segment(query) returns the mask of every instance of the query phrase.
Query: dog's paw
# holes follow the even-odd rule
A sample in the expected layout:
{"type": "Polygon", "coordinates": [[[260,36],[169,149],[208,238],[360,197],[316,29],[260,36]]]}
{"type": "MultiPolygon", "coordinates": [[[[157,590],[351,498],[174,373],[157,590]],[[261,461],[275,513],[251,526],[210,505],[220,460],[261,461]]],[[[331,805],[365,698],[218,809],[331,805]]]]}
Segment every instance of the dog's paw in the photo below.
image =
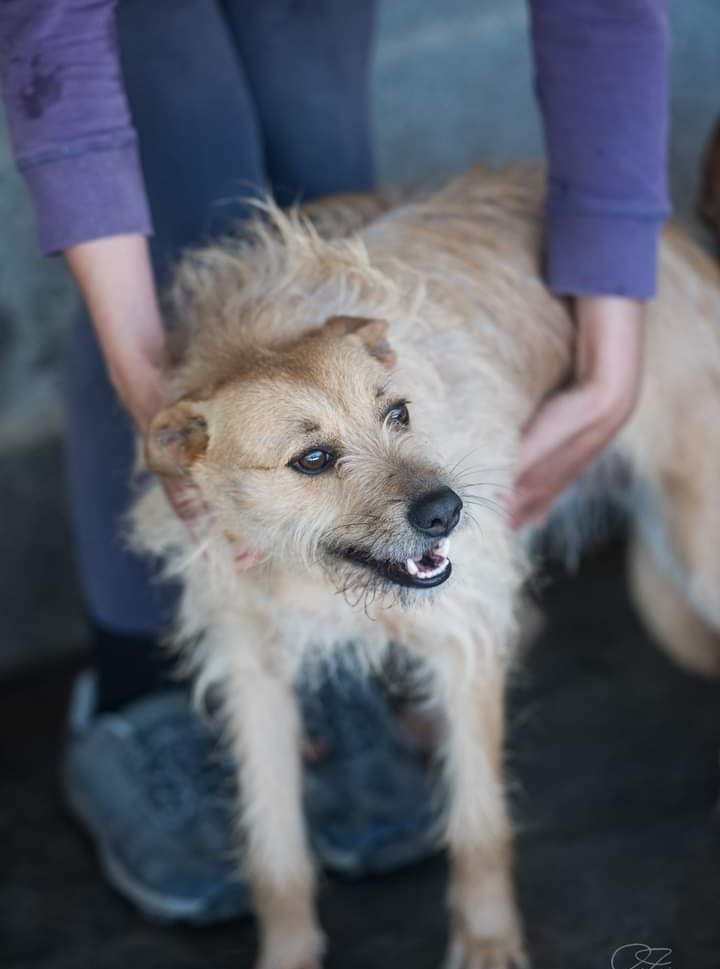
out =
{"type": "Polygon", "coordinates": [[[520,933],[514,933],[507,937],[499,938],[474,938],[464,933],[456,932],[452,939],[442,969],[531,969],[520,933]]]}
{"type": "Polygon", "coordinates": [[[322,936],[313,932],[304,938],[300,936],[275,934],[270,945],[265,945],[264,950],[255,965],[255,969],[322,969],[325,942],[322,936]]]}
{"type": "Polygon", "coordinates": [[[302,958],[298,961],[290,961],[285,960],[281,962],[272,961],[266,957],[256,963],[255,969],[322,969],[322,959],[311,957],[302,958]]]}

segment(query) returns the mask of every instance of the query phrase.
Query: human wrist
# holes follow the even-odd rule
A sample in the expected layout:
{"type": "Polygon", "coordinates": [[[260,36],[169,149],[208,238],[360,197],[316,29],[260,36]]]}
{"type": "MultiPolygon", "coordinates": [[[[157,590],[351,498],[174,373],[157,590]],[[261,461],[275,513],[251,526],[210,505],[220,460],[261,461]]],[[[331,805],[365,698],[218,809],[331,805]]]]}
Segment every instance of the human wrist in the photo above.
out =
{"type": "Polygon", "coordinates": [[[162,369],[152,360],[146,357],[139,356],[134,359],[129,358],[108,362],[108,371],[111,382],[121,402],[140,431],[144,431],[154,416],[166,402],[165,397],[165,381],[162,369]]]}
{"type": "Polygon", "coordinates": [[[576,365],[575,375],[577,382],[586,388],[592,399],[598,414],[607,422],[620,426],[630,414],[635,405],[639,391],[643,357],[646,304],[642,301],[620,297],[598,296],[576,297],[574,309],[577,326],[576,365]]]}
{"type": "Polygon", "coordinates": [[[165,357],[165,340],[146,239],[138,234],[97,240],[69,248],[65,253],[66,260],[76,280],[91,317],[105,361],[110,379],[120,399],[140,428],[144,427],[163,402],[163,386],[162,369],[165,357]]]}

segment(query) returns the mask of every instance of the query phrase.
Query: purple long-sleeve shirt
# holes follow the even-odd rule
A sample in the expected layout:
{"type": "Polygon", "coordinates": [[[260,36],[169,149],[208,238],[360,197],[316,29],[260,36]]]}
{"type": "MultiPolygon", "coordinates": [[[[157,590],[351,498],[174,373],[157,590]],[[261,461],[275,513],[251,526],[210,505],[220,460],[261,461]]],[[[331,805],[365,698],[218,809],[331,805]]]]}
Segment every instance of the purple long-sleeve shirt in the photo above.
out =
{"type": "MultiPolygon", "coordinates": [[[[537,89],[543,119],[548,159],[547,228],[547,280],[554,291],[569,294],[609,294],[643,299],[654,295],[659,231],[668,213],[666,144],[668,103],[667,0],[530,0],[537,89]]],[[[39,248],[47,254],[86,240],[126,233],[149,234],[151,226],[134,132],[123,87],[113,28],[115,0],[0,0],[0,71],[8,123],[17,164],[25,177],[34,203],[39,248]]]]}

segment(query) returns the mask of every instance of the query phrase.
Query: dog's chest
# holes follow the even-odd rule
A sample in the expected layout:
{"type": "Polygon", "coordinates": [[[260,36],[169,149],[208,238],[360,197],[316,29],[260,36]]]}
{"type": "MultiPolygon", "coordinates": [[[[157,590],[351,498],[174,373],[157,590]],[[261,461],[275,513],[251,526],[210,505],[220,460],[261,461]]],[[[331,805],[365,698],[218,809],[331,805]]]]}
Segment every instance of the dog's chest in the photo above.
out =
{"type": "Polygon", "coordinates": [[[303,576],[291,571],[273,572],[267,591],[268,618],[276,628],[276,637],[282,648],[289,649],[294,657],[303,652],[332,651],[341,643],[355,642],[372,651],[384,648],[389,637],[386,619],[379,620],[376,613],[345,596],[322,576],[308,575],[303,576]]]}

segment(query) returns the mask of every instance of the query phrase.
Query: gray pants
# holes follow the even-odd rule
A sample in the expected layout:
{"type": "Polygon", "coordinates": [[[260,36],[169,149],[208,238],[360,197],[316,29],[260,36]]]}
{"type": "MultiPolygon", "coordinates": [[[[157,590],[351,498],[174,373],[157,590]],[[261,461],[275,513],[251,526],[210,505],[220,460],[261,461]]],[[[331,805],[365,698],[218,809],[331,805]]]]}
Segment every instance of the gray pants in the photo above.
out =
{"type": "MultiPolygon", "coordinates": [[[[368,79],[374,15],[374,0],[146,0],[122,0],[118,13],[118,30],[128,95],[136,127],[155,230],[151,244],[155,268],[160,282],[183,246],[199,243],[224,230],[244,214],[241,198],[271,188],[280,202],[369,187],[373,178],[369,128],[368,79]]],[[[130,499],[129,483],[133,452],[133,430],[110,385],[89,319],[84,315],[78,319],[69,350],[67,378],[67,470],[79,565],[90,616],[95,624],[121,635],[153,637],[168,622],[175,591],[154,582],[152,563],[139,560],[124,548],[119,526],[130,499]]]]}

